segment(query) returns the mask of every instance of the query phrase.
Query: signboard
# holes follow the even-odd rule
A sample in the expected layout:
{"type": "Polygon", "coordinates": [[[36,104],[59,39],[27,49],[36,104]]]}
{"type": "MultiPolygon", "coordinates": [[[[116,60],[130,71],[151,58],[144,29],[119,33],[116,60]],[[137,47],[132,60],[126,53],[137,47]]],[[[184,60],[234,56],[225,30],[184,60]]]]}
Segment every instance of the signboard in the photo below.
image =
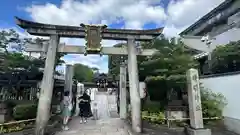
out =
{"type": "Polygon", "coordinates": [[[86,34],[85,38],[86,42],[86,53],[100,53],[102,48],[101,46],[102,36],[102,30],[108,26],[102,25],[104,26],[91,25],[87,25],[81,24],[81,26],[85,28],[85,32],[86,34]]]}
{"type": "Polygon", "coordinates": [[[87,28],[86,35],[87,33],[86,39],[87,37],[87,42],[86,44],[87,50],[98,51],[100,51],[101,47],[101,39],[102,41],[101,34],[101,27],[93,26],[87,26],[86,30],[87,28]]]}

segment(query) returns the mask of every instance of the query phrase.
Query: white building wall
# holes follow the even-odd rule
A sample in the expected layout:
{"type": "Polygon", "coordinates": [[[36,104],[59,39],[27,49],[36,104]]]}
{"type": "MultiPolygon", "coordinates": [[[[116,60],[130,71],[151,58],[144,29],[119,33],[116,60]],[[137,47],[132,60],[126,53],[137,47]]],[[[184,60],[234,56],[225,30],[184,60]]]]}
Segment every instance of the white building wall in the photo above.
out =
{"type": "Polygon", "coordinates": [[[231,131],[233,131],[239,134],[240,134],[240,104],[240,73],[237,74],[222,76],[215,77],[205,78],[200,79],[200,81],[204,86],[205,87],[213,91],[214,92],[218,92],[223,94],[227,100],[228,104],[226,106],[223,111],[223,115],[225,118],[224,122],[227,128],[231,131]]]}

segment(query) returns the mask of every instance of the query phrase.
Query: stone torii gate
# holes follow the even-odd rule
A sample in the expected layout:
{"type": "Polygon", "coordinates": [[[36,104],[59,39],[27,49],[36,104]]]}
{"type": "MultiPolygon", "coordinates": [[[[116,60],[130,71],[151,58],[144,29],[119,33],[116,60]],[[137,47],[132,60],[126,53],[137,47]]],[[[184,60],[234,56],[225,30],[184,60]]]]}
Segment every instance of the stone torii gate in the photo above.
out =
{"type": "MultiPolygon", "coordinates": [[[[41,87],[41,92],[39,100],[38,110],[36,122],[36,128],[35,135],[43,135],[46,126],[49,118],[49,113],[52,96],[53,86],[53,76],[56,53],[59,52],[71,53],[84,54],[117,55],[128,55],[128,61],[129,83],[130,87],[131,107],[132,125],[133,131],[137,132],[141,132],[141,105],[139,91],[139,85],[137,63],[137,59],[136,55],[141,55],[148,56],[153,54],[157,50],[153,49],[136,49],[135,41],[150,41],[158,36],[162,33],[163,28],[160,28],[148,30],[109,29],[105,26],[87,25],[81,24],[81,27],[71,26],[54,25],[48,24],[39,23],[21,19],[16,16],[16,21],[17,25],[26,30],[29,34],[39,36],[50,36],[50,42],[44,45],[29,45],[26,51],[31,52],[47,52],[45,64],[45,68],[42,82],[41,87]],[[59,44],[60,37],[79,38],[85,38],[87,42],[85,46],[75,46],[71,45],[59,44]],[[101,39],[116,40],[123,40],[127,41],[127,48],[107,47],[101,47],[101,39]]],[[[126,100],[126,98],[121,98],[121,100],[126,100]]],[[[126,79],[120,79],[124,81],[126,79]]],[[[122,88],[121,90],[127,90],[122,88]]],[[[126,107],[126,105],[121,105],[124,106],[126,107]]]]}

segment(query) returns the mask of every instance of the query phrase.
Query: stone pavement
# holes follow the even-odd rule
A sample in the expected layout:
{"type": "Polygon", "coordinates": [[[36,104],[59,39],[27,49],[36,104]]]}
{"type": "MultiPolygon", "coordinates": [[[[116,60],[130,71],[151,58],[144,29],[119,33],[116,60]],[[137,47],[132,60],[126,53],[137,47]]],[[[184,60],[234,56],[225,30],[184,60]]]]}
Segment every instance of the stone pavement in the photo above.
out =
{"type": "Polygon", "coordinates": [[[95,98],[93,102],[97,102],[98,115],[98,119],[100,120],[90,120],[86,123],[84,124],[80,124],[80,118],[78,117],[73,117],[69,124],[69,126],[70,130],[66,131],[61,131],[55,134],[56,135],[129,135],[128,130],[125,126],[124,121],[123,121],[119,118],[118,117],[117,110],[116,99],[115,95],[108,95],[107,93],[103,92],[97,92],[95,96],[95,98]]]}
{"type": "MultiPolygon", "coordinates": [[[[97,109],[98,107],[98,116],[99,120],[90,120],[85,124],[80,124],[80,118],[78,117],[73,117],[69,124],[70,130],[68,131],[61,131],[54,134],[57,135],[129,135],[133,134],[131,133],[129,125],[120,119],[117,113],[116,99],[115,95],[108,95],[107,93],[101,92],[97,92],[95,96],[95,100],[93,101],[98,104],[97,109]]],[[[147,122],[143,122],[143,127],[144,127],[142,135],[185,135],[183,128],[175,129],[170,129],[166,127],[162,126],[158,126],[147,122]]],[[[237,135],[221,128],[219,129],[218,127],[218,130],[213,130],[212,134],[215,135],[237,135]]]]}
{"type": "Polygon", "coordinates": [[[108,111],[111,118],[118,118],[119,116],[117,112],[117,99],[115,94],[114,93],[111,95],[106,96],[108,97],[108,111]]]}
{"type": "Polygon", "coordinates": [[[124,127],[124,122],[118,118],[114,118],[101,120],[91,120],[84,124],[79,124],[80,118],[75,116],[69,124],[70,130],[66,131],[61,131],[55,134],[56,135],[129,135],[127,128],[124,127]]]}
{"type": "Polygon", "coordinates": [[[110,112],[108,102],[109,102],[108,100],[108,96],[111,96],[104,92],[97,92],[95,96],[95,100],[92,102],[96,102],[97,104],[98,115],[98,119],[106,119],[110,118],[110,112]]]}

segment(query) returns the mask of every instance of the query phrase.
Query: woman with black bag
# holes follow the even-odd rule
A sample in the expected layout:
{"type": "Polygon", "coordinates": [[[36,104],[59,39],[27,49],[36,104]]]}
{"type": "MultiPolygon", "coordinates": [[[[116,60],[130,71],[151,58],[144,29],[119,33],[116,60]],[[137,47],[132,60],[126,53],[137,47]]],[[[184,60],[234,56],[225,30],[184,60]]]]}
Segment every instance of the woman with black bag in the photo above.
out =
{"type": "Polygon", "coordinates": [[[89,95],[85,92],[84,91],[83,97],[82,95],[79,99],[80,101],[79,105],[80,111],[79,116],[81,117],[80,122],[80,123],[84,123],[82,122],[86,123],[87,122],[87,118],[92,116],[91,108],[90,101],[91,103],[91,99],[89,95]]]}

